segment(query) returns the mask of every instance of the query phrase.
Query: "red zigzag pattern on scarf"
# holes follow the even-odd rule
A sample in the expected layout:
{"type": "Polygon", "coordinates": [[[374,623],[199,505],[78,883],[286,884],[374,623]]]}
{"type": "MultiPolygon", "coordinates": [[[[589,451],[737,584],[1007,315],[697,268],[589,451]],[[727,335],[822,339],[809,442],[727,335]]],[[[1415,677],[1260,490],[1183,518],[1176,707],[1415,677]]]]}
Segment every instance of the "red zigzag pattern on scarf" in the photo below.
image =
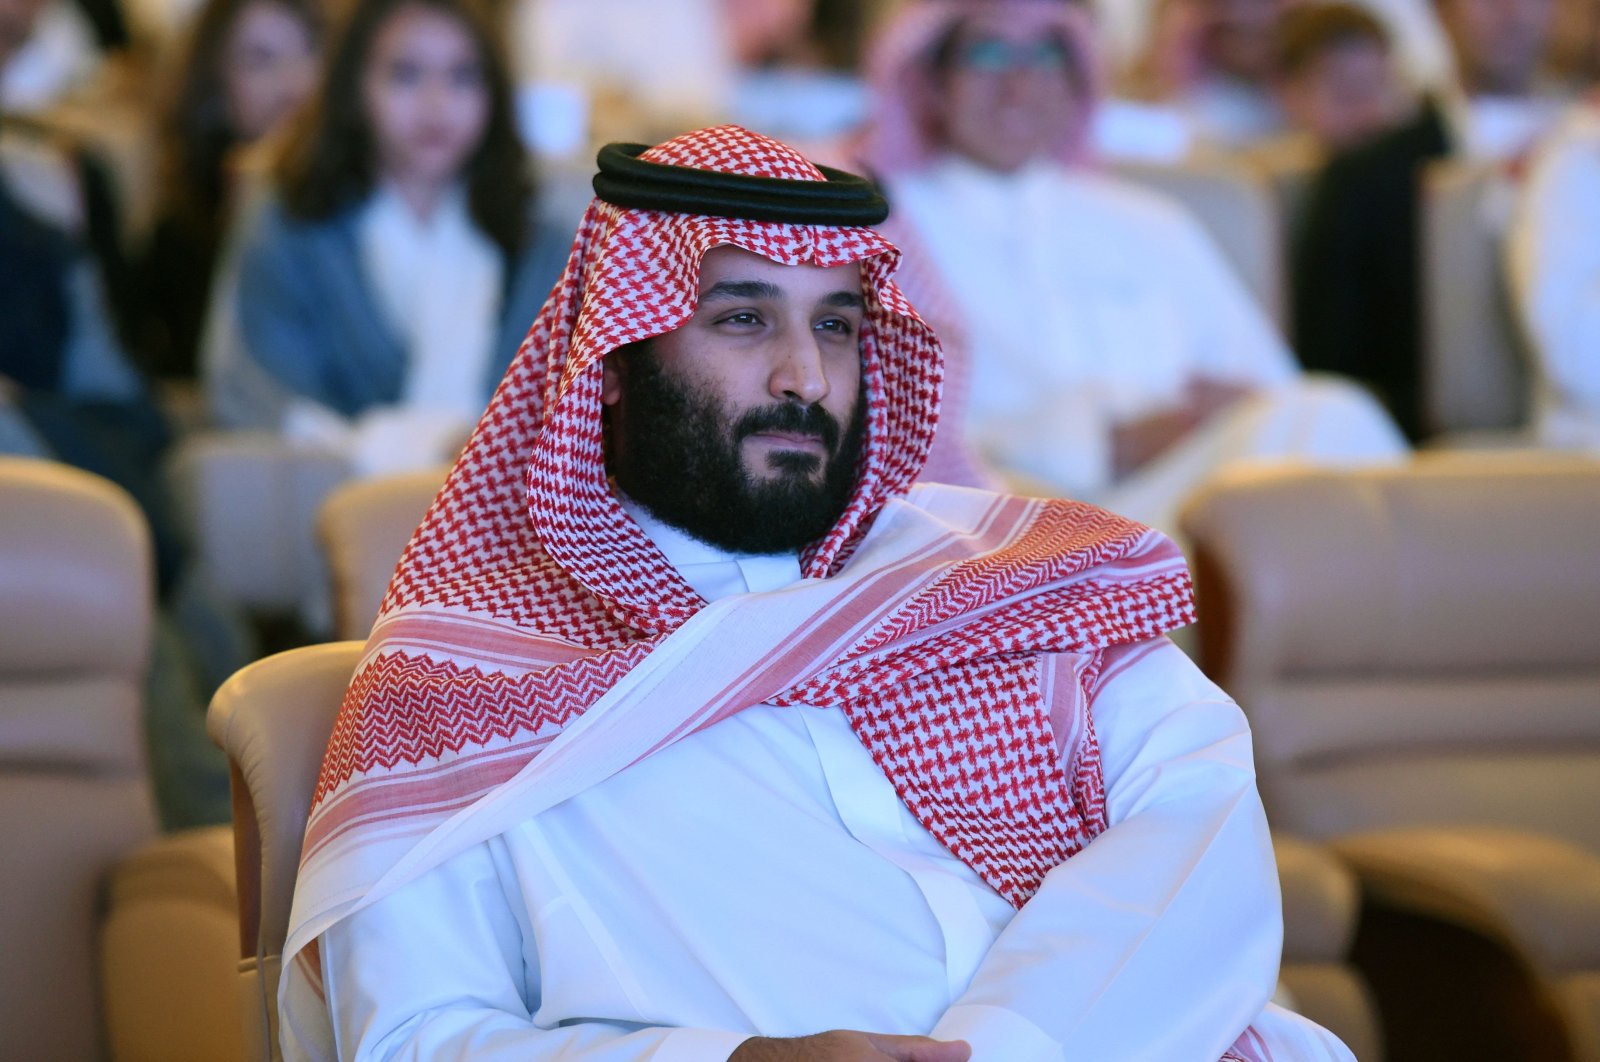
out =
{"type": "Polygon", "coordinates": [[[378,769],[387,770],[459,753],[465,748],[551,728],[558,729],[593,704],[647,655],[652,643],[644,642],[518,676],[395,652],[382,654],[359,671],[347,692],[324,760],[312,807],[356,775],[378,769]]]}

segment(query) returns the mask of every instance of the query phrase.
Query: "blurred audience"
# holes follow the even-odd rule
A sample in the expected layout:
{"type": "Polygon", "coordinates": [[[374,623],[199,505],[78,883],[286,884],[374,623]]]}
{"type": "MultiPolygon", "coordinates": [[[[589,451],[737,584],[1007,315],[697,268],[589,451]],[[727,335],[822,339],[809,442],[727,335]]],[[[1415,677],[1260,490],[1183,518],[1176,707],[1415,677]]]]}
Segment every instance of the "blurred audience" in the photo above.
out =
{"type": "Polygon", "coordinates": [[[1533,162],[1507,242],[1508,271],[1515,303],[1533,354],[1535,373],[1533,429],[1541,445],[1600,453],[1600,103],[1599,99],[1578,109],[1545,144],[1533,162]]]}
{"type": "Polygon", "coordinates": [[[102,52],[95,28],[86,11],[74,0],[0,0],[0,111],[12,113],[39,113],[63,96],[91,79],[101,66],[102,52]]]}
{"type": "Polygon", "coordinates": [[[1452,45],[1459,82],[1451,91],[1431,95],[1414,118],[1375,140],[1336,156],[1308,192],[1303,225],[1293,252],[1293,337],[1301,360],[1309,368],[1339,372],[1366,382],[1380,394],[1408,436],[1415,440],[1427,434],[1421,383],[1418,215],[1420,178],[1426,164],[1444,158],[1508,163],[1523,154],[1561,111],[1563,101],[1540,81],[1540,67],[1549,39],[1554,0],[1435,0],[1452,45]]]}
{"type": "Polygon", "coordinates": [[[1295,149],[1312,161],[1357,145],[1398,124],[1403,117],[1407,99],[1393,62],[1389,37],[1380,21],[1356,4],[1315,2],[1289,7],[1276,29],[1274,70],[1278,97],[1289,124],[1295,149]]]}
{"type": "Polygon", "coordinates": [[[162,377],[193,378],[197,371],[197,351],[220,244],[232,216],[234,171],[238,152],[267,138],[314,88],[320,17],[313,0],[209,0],[194,25],[179,74],[161,120],[160,198],[152,231],[140,257],[140,299],[136,332],[140,357],[152,372],[162,377]]]}
{"type": "Polygon", "coordinates": [[[1145,49],[1126,77],[1126,90],[1133,98],[1164,105],[1182,117],[1195,141],[1227,149],[1241,148],[1283,131],[1286,122],[1272,89],[1274,27],[1286,0],[1159,0],[1152,11],[1145,49]]]}
{"type": "Polygon", "coordinates": [[[562,86],[575,95],[587,119],[587,144],[617,140],[655,142],[656,138],[725,119],[737,74],[731,31],[725,22],[724,0],[676,0],[668,5],[651,0],[512,0],[515,72],[518,83],[562,86]]]}
{"type": "Polygon", "coordinates": [[[275,170],[272,189],[243,217],[236,266],[219,283],[207,336],[207,386],[222,424],[282,431],[289,439],[342,451],[357,474],[391,471],[449,460],[465,439],[561,269],[572,230],[564,224],[543,225],[537,215],[529,167],[514,126],[509,82],[486,14],[471,0],[359,0],[331,55],[324,86],[293,131],[275,170]]]}
{"type": "Polygon", "coordinates": [[[857,72],[868,7],[857,0],[724,0],[734,53],[739,69],[732,99],[731,116],[739,125],[806,147],[852,132],[866,119],[867,91],[857,72]]]}
{"type": "Polygon", "coordinates": [[[894,213],[889,226],[907,254],[900,283],[944,339],[949,370],[930,479],[979,482],[987,472],[1024,491],[1089,498],[1170,531],[1180,501],[1220,465],[1244,457],[1296,455],[1312,459],[1389,459],[1405,449],[1398,433],[1365,393],[1335,381],[1302,381],[1284,343],[1195,221],[1171,202],[1106,175],[1088,163],[1085,142],[1101,84],[1086,15],[1078,6],[1042,0],[923,0],[893,24],[873,54],[874,122],[864,148],[866,160],[886,181],[894,213]]]}
{"type": "Polygon", "coordinates": [[[0,271],[0,452],[51,457],[110,478],[132,494],[152,526],[163,587],[172,585],[182,551],[158,472],[169,435],[141,377],[126,357],[114,325],[103,268],[91,240],[92,217],[108,214],[105,185],[76,146],[29,122],[0,118],[0,261],[6,264],[0,271]]]}

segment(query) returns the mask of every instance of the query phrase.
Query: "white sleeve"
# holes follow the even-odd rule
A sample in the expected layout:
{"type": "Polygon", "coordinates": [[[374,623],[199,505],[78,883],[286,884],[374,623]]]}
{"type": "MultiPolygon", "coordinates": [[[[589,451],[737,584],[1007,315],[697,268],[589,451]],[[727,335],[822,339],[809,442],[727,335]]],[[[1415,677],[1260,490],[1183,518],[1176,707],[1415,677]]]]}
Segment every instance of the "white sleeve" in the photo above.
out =
{"type": "MultiPolygon", "coordinates": [[[[525,962],[536,950],[525,946],[524,928],[506,888],[515,878],[491,842],[474,847],[336,924],[320,938],[323,980],[340,1060],[472,1058],[477,1062],[542,1062],[702,1062],[727,1058],[749,1034],[724,1031],[617,1025],[597,1021],[544,1029],[534,1022],[540,973],[525,962]]],[[[559,976],[583,977],[583,970],[559,971],[559,976]]]]}
{"type": "Polygon", "coordinates": [[[1107,786],[1109,827],[1083,850],[1051,871],[990,949],[969,986],[932,1031],[933,1037],[966,1039],[974,1047],[973,1062],[1129,1058],[1215,1062],[1265,1006],[1275,987],[1283,932],[1278,881],[1265,817],[1255,788],[1250,735],[1241,711],[1164,638],[1104,682],[1092,705],[1107,786]]]}
{"type": "Polygon", "coordinates": [[[1584,410],[1600,419],[1600,190],[1600,124],[1576,124],[1569,135],[1555,141],[1534,167],[1508,237],[1508,268],[1513,296],[1532,341],[1537,366],[1546,385],[1557,394],[1563,406],[1584,410]]]}

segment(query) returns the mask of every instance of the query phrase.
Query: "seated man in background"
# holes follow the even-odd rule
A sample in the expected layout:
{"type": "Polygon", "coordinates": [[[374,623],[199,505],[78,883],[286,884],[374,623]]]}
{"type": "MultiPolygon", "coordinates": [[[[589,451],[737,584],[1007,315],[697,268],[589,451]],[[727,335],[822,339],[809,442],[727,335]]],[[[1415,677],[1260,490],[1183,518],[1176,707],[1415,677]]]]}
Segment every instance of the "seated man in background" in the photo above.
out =
{"type": "Polygon", "coordinates": [[[337,722],[309,823],[287,945],[279,1025],[287,1058],[874,1060],[1016,1062],[1038,1059],[1349,1059],[1327,1032],[1270,1004],[1282,933],[1273,861],[1242,713],[1162,636],[1190,618],[1189,580],[1173,544],[1142,526],[1081,503],[1021,499],[913,482],[930,445],[941,377],[939,345],[891,280],[900,254],[872,228],[887,211],[873,186],[736,127],[717,127],[651,149],[608,147],[567,270],[398,569],[372,642],[337,722]]]}
{"type": "Polygon", "coordinates": [[[1284,131],[1284,117],[1271,88],[1274,26],[1286,4],[1283,0],[1154,0],[1148,12],[1148,38],[1140,56],[1131,65],[1122,81],[1132,96],[1167,108],[1181,117],[1197,145],[1228,150],[1245,148],[1284,131]]]}
{"type": "Polygon", "coordinates": [[[1377,139],[1334,157],[1307,194],[1303,220],[1292,254],[1293,339],[1302,363],[1309,369],[1341,373],[1364,382],[1380,395],[1408,437],[1417,441],[1433,431],[1424,414],[1420,295],[1419,194],[1425,166],[1443,158],[1509,163],[1524,154],[1562,111],[1559,97],[1541,90],[1539,71],[1552,23],[1553,0],[1434,0],[1455,56],[1458,88],[1431,96],[1414,118],[1377,139]]]}
{"type": "Polygon", "coordinates": [[[1246,457],[1293,457],[1324,461],[1390,459],[1405,450],[1399,435],[1370,397],[1341,381],[1303,381],[1282,338],[1194,219],[1175,204],[1095,167],[1084,146],[1099,94],[1098,68],[1083,10],[1047,0],[965,0],[914,6],[889,28],[874,54],[875,119],[864,152],[896,207],[890,230],[915,252],[902,284],[945,341],[952,373],[928,479],[982,484],[986,472],[1018,490],[1088,499],[1170,532],[1178,505],[1220,466],[1246,457]]]}

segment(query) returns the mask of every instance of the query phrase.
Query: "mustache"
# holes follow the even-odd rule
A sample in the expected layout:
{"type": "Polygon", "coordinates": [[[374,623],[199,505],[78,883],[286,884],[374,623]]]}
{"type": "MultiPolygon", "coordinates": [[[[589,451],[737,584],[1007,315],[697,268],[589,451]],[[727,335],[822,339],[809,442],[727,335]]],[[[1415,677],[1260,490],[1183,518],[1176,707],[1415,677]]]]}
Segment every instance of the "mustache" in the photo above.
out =
{"type": "Polygon", "coordinates": [[[790,403],[750,410],[741,415],[734,424],[733,437],[736,444],[753,434],[768,431],[810,435],[820,438],[829,454],[836,453],[843,430],[836,419],[818,404],[804,405],[790,403]]]}

